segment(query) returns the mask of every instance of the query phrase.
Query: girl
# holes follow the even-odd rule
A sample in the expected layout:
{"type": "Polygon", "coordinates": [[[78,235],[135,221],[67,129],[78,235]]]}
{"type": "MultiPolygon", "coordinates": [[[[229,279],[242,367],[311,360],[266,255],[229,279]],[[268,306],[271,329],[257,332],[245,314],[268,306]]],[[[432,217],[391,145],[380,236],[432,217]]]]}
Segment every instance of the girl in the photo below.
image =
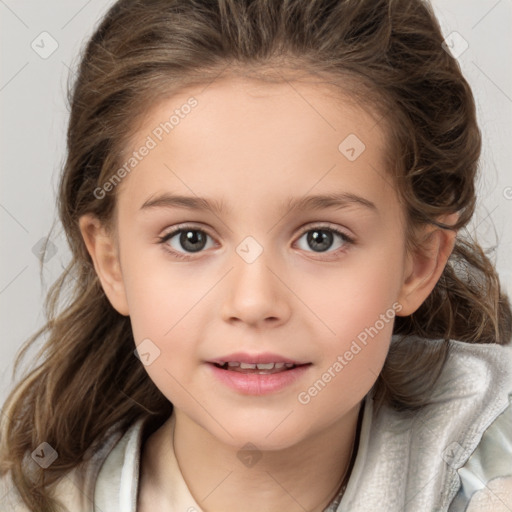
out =
{"type": "Polygon", "coordinates": [[[40,362],[14,389],[3,408],[0,457],[3,480],[1,510],[138,511],[439,511],[512,510],[512,395],[511,310],[490,260],[464,231],[475,209],[475,179],[481,146],[472,93],[454,58],[443,49],[443,37],[430,5],[423,0],[120,0],[111,8],[86,47],[72,95],[67,158],[59,191],[59,212],[74,257],[49,294],[47,325],[30,341],[47,334],[40,362]],[[63,303],[65,285],[72,284],[71,296],[63,303]]]}

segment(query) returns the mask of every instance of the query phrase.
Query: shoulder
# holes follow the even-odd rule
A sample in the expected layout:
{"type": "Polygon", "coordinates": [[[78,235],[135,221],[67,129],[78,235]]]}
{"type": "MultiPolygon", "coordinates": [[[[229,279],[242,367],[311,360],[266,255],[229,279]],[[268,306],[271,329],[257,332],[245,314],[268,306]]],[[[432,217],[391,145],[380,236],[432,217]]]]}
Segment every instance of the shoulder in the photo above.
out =
{"type": "MultiPolygon", "coordinates": [[[[100,444],[96,445],[94,452],[89,455],[86,460],[63,475],[53,484],[49,487],[52,497],[58,500],[66,512],[94,512],[95,508],[95,493],[99,475],[107,460],[120,462],[119,455],[126,453],[126,443],[141,426],[142,420],[135,422],[126,432],[118,430],[114,424],[100,444]]],[[[8,473],[0,479],[0,510],[14,512],[32,512],[24,503],[12,481],[11,475],[8,473]]]]}
{"type": "Polygon", "coordinates": [[[431,411],[439,423],[443,414],[450,416],[450,425],[458,425],[457,429],[451,429],[449,443],[444,447],[442,458],[448,469],[445,482],[449,481],[450,470],[456,471],[452,486],[446,485],[445,492],[450,504],[449,512],[510,512],[512,508],[512,345],[474,344],[450,340],[449,356],[433,395],[435,403],[431,411]]]}
{"type": "Polygon", "coordinates": [[[14,512],[30,512],[29,509],[24,506],[18,496],[9,474],[0,477],[0,510],[8,510],[14,512]]]}
{"type": "MultiPolygon", "coordinates": [[[[71,470],[62,477],[52,488],[52,496],[58,499],[63,506],[65,511],[70,512],[92,512],[93,509],[84,504],[83,496],[77,483],[77,474],[76,470],[71,470]]],[[[10,473],[0,478],[0,510],[12,512],[32,512],[32,510],[25,504],[13,482],[10,473]]]]}
{"type": "MultiPolygon", "coordinates": [[[[431,390],[428,403],[415,411],[397,410],[389,406],[374,408],[372,394],[367,396],[358,455],[343,502],[353,512],[374,509],[387,511],[398,510],[443,510],[453,512],[465,512],[470,499],[484,499],[483,494],[479,497],[474,493],[487,487],[503,494],[510,488],[511,458],[503,458],[503,465],[497,465],[491,460],[501,458],[503,452],[512,451],[512,429],[510,424],[512,387],[512,346],[473,344],[457,341],[429,340],[411,337],[409,341],[421,352],[424,343],[426,352],[434,344],[449,343],[449,349],[444,368],[431,390]],[[481,466],[486,468],[479,488],[468,487],[477,477],[476,469],[481,466]]],[[[488,512],[477,504],[473,511],[488,512]]]]}
{"type": "Polygon", "coordinates": [[[490,426],[509,406],[512,393],[512,345],[484,344],[475,344],[451,340],[447,342],[436,340],[429,340],[417,338],[413,342],[431,345],[442,343],[448,343],[449,351],[443,369],[430,394],[429,404],[424,407],[425,411],[444,413],[451,412],[467,417],[467,433],[476,436],[490,426]]]}
{"type": "Polygon", "coordinates": [[[94,493],[94,504],[101,510],[112,510],[135,511],[137,498],[141,451],[143,440],[154,427],[151,417],[139,420],[130,427],[104,460],[95,482],[94,493]]]}
{"type": "Polygon", "coordinates": [[[512,394],[510,394],[508,407],[492,423],[484,432],[478,445],[467,461],[458,471],[460,479],[460,488],[450,508],[450,512],[464,511],[469,512],[509,512],[512,508],[512,394]]]}
{"type": "MultiPolygon", "coordinates": [[[[449,367],[458,368],[462,372],[468,374],[476,374],[480,376],[488,377],[489,382],[496,381],[500,381],[508,387],[506,391],[512,391],[512,341],[506,345],[470,343],[453,340],[448,341],[450,349],[450,355],[447,361],[449,367]]],[[[439,343],[439,341],[431,340],[422,340],[426,343],[439,343]]]]}

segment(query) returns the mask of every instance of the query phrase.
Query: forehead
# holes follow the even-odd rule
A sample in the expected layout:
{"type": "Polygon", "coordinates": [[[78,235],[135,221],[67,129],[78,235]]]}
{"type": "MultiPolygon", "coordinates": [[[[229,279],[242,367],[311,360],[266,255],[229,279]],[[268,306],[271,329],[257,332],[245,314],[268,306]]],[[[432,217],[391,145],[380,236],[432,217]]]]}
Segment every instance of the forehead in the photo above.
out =
{"type": "Polygon", "coordinates": [[[172,187],[184,192],[221,197],[235,190],[240,198],[249,201],[256,195],[288,192],[305,193],[313,187],[328,188],[343,180],[349,188],[372,184],[375,193],[392,180],[386,174],[385,163],[386,137],[381,124],[370,108],[364,108],[351,97],[325,84],[310,82],[267,83],[245,78],[230,78],[215,81],[206,86],[192,87],[158,103],[149,110],[143,124],[132,141],[124,158],[146,146],[152,148],[137,163],[123,187],[130,196],[140,198],[172,187]]]}
{"type": "MultiPolygon", "coordinates": [[[[360,93],[356,96],[331,84],[312,80],[290,81],[272,83],[244,77],[235,76],[216,80],[208,84],[189,88],[159,102],[149,108],[142,125],[132,142],[133,147],[146,135],[151,134],[160,141],[172,132],[175,138],[193,131],[207,143],[223,136],[224,130],[233,139],[233,129],[237,127],[236,136],[241,139],[246,135],[243,142],[249,143],[252,134],[255,144],[269,138],[294,140],[311,137],[311,131],[338,137],[348,130],[356,132],[374,146],[383,144],[382,117],[375,113],[370,101],[362,100],[360,93]],[[288,128],[286,133],[278,131],[284,127],[288,128]],[[250,134],[243,130],[251,128],[250,134]],[[163,127],[170,122],[171,126],[163,127]]],[[[186,140],[180,140],[182,145],[186,140]]]]}

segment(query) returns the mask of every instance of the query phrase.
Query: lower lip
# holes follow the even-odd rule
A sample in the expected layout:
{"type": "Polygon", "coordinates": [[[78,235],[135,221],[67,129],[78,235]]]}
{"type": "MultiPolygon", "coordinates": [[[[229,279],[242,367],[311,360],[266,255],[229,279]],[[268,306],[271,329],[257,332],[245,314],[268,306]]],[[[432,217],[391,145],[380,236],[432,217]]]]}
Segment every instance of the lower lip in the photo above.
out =
{"type": "Polygon", "coordinates": [[[265,395],[277,392],[292,384],[300,378],[307,371],[311,364],[303,365],[286,371],[270,374],[244,373],[222,369],[209,362],[208,364],[216,378],[231,388],[243,394],[250,395],[265,395]]]}

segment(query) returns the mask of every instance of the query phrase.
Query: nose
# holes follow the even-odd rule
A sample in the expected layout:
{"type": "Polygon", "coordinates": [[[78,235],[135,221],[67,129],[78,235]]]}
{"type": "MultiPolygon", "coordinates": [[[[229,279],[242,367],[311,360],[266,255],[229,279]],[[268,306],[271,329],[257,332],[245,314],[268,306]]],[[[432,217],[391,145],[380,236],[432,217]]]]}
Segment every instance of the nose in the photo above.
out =
{"type": "Polygon", "coordinates": [[[288,290],[281,280],[277,277],[278,272],[268,267],[264,251],[257,260],[251,263],[247,263],[241,259],[235,261],[234,268],[230,273],[226,284],[227,290],[222,306],[222,318],[229,323],[243,323],[254,327],[277,326],[286,323],[290,317],[291,313],[288,290]]]}

